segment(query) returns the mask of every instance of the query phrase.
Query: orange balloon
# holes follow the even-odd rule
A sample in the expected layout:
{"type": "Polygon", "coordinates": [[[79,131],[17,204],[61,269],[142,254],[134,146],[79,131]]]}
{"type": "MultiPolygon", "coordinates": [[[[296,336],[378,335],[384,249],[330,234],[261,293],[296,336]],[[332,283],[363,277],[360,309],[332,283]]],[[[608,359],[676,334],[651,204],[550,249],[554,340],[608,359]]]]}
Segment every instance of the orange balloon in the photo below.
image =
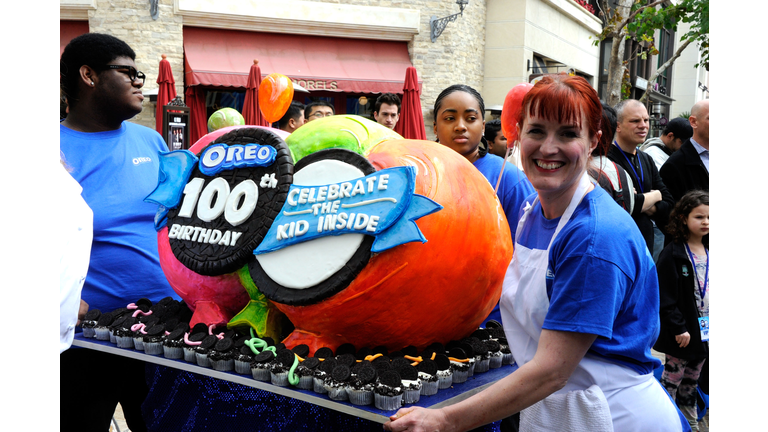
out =
{"type": "Polygon", "coordinates": [[[287,111],[293,98],[294,91],[292,82],[287,76],[277,73],[271,73],[261,81],[258,95],[259,107],[264,117],[269,123],[273,123],[279,120],[287,111]]]}
{"type": "Polygon", "coordinates": [[[522,83],[513,87],[508,93],[505,99],[501,115],[501,126],[503,135],[507,138],[508,148],[514,147],[515,141],[518,139],[516,125],[518,124],[521,117],[523,99],[527,93],[533,86],[533,84],[527,83],[522,83]]]}

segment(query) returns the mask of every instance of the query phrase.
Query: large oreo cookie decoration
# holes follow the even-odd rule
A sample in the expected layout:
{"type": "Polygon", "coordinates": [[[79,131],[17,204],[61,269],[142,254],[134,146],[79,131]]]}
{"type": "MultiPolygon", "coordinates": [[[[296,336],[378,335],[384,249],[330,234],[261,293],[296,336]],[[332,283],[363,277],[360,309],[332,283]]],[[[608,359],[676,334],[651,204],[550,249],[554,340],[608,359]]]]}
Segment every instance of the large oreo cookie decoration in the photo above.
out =
{"type": "MultiPolygon", "coordinates": [[[[269,300],[292,305],[305,305],[315,303],[333,295],[350,284],[369,261],[374,237],[368,235],[352,233],[319,238],[297,244],[275,251],[258,255],[248,265],[250,275],[256,286],[269,300]],[[301,271],[286,271],[301,262],[301,271]]],[[[338,148],[332,148],[313,153],[300,160],[295,166],[294,185],[303,186],[318,186],[361,178],[377,172],[366,158],[354,152],[338,148]]],[[[326,204],[329,209],[332,201],[319,198],[308,198],[326,204]]]]}
{"type": "Polygon", "coordinates": [[[253,259],[253,251],[262,240],[282,207],[293,179],[293,164],[287,145],[278,135],[264,128],[239,128],[227,133],[215,140],[201,151],[190,173],[178,206],[168,210],[167,216],[168,238],[174,255],[183,264],[191,270],[202,275],[214,276],[234,272],[253,259]]]}

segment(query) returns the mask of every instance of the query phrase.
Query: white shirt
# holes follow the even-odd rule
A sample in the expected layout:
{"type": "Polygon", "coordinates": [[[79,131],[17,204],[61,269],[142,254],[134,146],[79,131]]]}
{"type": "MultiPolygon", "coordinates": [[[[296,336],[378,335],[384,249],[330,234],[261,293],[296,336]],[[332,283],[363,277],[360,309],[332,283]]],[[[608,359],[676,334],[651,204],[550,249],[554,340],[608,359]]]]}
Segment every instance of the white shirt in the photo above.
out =
{"type": "Polygon", "coordinates": [[[78,316],[82,289],[88,269],[93,233],[93,213],[81,196],[82,188],[63,166],[57,172],[56,186],[59,193],[58,197],[61,204],[55,217],[58,230],[58,240],[60,283],[60,353],[71,347],[78,316]]]}

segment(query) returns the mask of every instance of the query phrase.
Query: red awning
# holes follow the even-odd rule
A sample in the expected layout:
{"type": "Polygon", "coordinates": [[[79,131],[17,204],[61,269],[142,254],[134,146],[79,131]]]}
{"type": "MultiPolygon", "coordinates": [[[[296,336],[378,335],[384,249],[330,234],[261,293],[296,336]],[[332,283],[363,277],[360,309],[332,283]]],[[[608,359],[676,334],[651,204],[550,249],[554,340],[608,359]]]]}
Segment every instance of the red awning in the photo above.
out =
{"type": "Polygon", "coordinates": [[[258,59],[263,77],[276,71],[287,76],[308,90],[360,93],[402,93],[405,70],[411,65],[406,42],[350,39],[330,37],[281,34],[189,27],[183,27],[186,86],[198,85],[245,88],[249,71],[254,59],[258,59]]]}
{"type": "Polygon", "coordinates": [[[89,33],[89,25],[88,21],[80,21],[60,20],[60,56],[71,40],[80,35],[89,33]]]}

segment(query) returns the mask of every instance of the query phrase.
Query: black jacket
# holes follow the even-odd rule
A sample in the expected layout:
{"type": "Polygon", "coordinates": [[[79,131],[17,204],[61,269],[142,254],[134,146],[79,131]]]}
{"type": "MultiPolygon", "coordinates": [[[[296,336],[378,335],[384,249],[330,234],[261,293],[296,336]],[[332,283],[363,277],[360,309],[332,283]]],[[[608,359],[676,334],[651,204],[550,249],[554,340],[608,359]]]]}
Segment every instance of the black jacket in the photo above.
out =
{"type": "Polygon", "coordinates": [[[623,168],[631,177],[635,185],[635,196],[632,216],[645,240],[649,251],[653,254],[654,234],[652,220],[661,228],[666,226],[670,212],[674,206],[674,199],[666,187],[660,175],[652,158],[642,151],[637,150],[637,158],[642,167],[643,176],[642,189],[638,186],[641,182],[634,171],[639,175],[637,168],[631,167],[619,148],[612,144],[608,150],[607,157],[623,168]],[[663,199],[656,204],[657,209],[652,218],[641,212],[645,200],[641,190],[646,193],[652,190],[660,190],[663,199]]]}
{"type": "Polygon", "coordinates": [[[708,355],[708,342],[702,342],[698,322],[699,313],[695,297],[696,281],[695,268],[690,261],[683,243],[674,242],[667,245],[660,254],[657,265],[660,293],[660,333],[654,349],[674,357],[691,360],[703,358],[708,355]],[[687,331],[690,335],[690,341],[688,346],[680,348],[674,337],[687,331]]]}
{"type": "Polygon", "coordinates": [[[689,191],[697,189],[701,190],[708,191],[709,181],[709,174],[689,138],[680,148],[676,153],[675,151],[662,166],[659,172],[664,183],[672,195],[675,202],[679,201],[683,195],[689,191]]]}

